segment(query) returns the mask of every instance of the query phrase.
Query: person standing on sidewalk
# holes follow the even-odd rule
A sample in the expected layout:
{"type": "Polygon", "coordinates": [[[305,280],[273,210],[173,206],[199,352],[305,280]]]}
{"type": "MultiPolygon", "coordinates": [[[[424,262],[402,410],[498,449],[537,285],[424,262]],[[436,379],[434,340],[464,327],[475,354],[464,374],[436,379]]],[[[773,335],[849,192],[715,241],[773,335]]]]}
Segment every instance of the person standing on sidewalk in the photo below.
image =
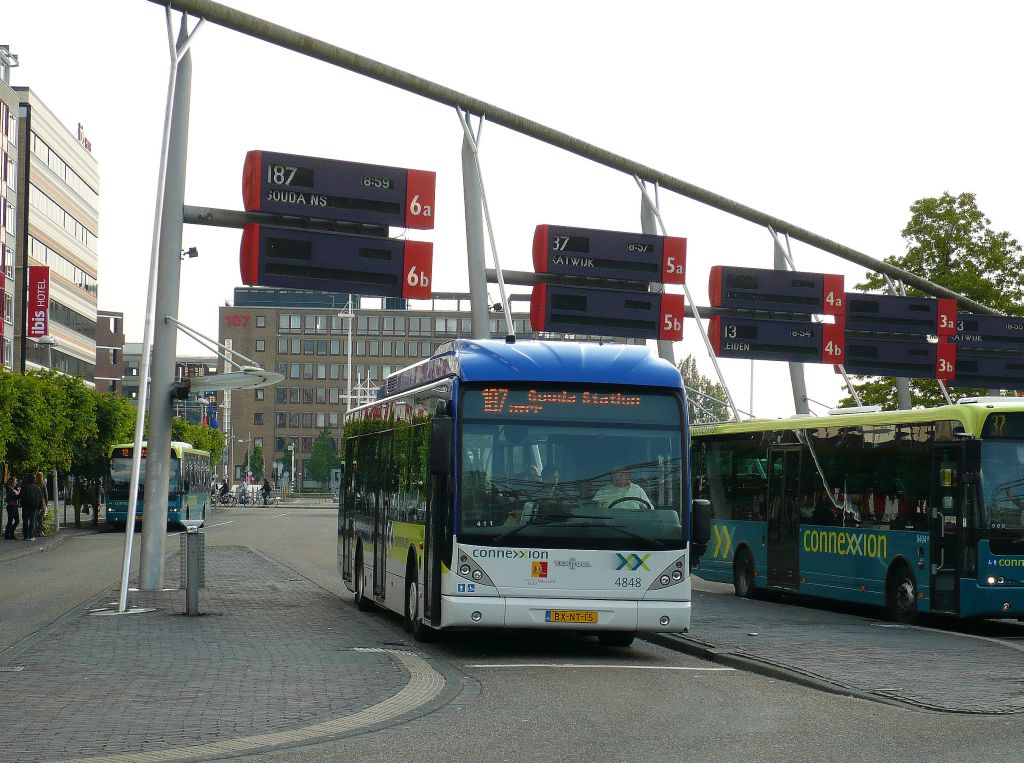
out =
{"type": "Polygon", "coordinates": [[[15,531],[19,523],[19,516],[18,507],[21,491],[16,477],[12,474],[4,485],[4,496],[7,513],[7,522],[4,533],[4,538],[13,540],[15,536],[15,531]]]}
{"type": "Polygon", "coordinates": [[[269,499],[271,492],[271,487],[268,480],[264,478],[262,485],[260,489],[262,496],[263,502],[263,506],[269,506],[269,499]]]}
{"type": "Polygon", "coordinates": [[[21,492],[23,539],[27,541],[34,540],[37,535],[36,525],[39,511],[44,505],[44,493],[36,483],[31,473],[26,476],[21,492]]]}

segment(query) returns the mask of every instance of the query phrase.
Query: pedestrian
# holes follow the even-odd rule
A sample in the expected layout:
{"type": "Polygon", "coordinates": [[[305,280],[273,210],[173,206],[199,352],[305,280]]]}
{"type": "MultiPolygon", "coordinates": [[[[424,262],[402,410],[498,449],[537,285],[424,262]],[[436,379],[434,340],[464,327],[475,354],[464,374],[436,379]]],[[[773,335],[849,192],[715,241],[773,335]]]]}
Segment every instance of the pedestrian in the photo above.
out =
{"type": "Polygon", "coordinates": [[[18,507],[21,491],[17,478],[12,474],[8,479],[4,487],[4,496],[7,514],[7,523],[3,534],[4,539],[15,539],[15,531],[19,523],[19,516],[18,507]]]}
{"type": "Polygon", "coordinates": [[[22,516],[23,540],[30,541],[37,537],[36,525],[38,520],[38,512],[44,504],[44,493],[34,479],[32,474],[28,473],[23,483],[20,496],[22,516]]]}
{"type": "Polygon", "coordinates": [[[269,503],[269,499],[271,492],[271,487],[269,481],[265,478],[261,487],[261,491],[263,500],[263,505],[268,507],[269,503]]]}

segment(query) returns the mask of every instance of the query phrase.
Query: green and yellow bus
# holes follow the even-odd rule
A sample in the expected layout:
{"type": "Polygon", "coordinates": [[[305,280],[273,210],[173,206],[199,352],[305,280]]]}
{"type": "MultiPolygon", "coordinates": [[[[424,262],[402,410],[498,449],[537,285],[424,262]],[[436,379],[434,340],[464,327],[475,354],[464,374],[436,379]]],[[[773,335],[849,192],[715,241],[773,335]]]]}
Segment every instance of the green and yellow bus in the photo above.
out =
{"type": "MultiPolygon", "coordinates": [[[[192,447],[190,443],[172,442],[169,481],[167,522],[169,527],[180,525],[185,519],[206,519],[210,508],[210,487],[212,476],[209,453],[192,447]]],[[[134,443],[113,445],[109,451],[106,510],[106,521],[108,525],[124,527],[127,521],[134,443]]],[[[144,515],[143,501],[146,463],[148,448],[145,441],[142,445],[142,459],[135,519],[141,521],[144,515]]]]}
{"type": "Polygon", "coordinates": [[[772,590],[884,606],[895,620],[910,621],[921,611],[963,617],[1024,618],[1024,402],[1008,398],[976,398],[937,408],[891,412],[837,409],[830,415],[692,426],[692,495],[712,502],[712,536],[696,573],[705,579],[733,583],[738,597],[772,590]]]}

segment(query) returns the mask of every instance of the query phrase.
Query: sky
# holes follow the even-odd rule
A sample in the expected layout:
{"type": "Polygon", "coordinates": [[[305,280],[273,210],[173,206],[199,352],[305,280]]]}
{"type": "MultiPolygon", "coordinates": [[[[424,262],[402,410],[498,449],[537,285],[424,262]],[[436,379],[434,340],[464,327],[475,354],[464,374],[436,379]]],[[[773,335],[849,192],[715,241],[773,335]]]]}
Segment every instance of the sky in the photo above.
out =
{"type": "MultiPolygon", "coordinates": [[[[519,2],[515,4],[234,0],[226,4],[489,102],[879,258],[906,251],[900,234],[915,199],[971,191],[995,228],[1024,238],[1019,179],[1024,175],[1019,42],[1024,6],[1007,2],[773,2],[519,2]]],[[[454,109],[208,23],[195,36],[185,204],[240,210],[244,153],[257,149],[436,171],[436,228],[408,235],[434,242],[434,290],[468,290],[461,171],[462,129],[454,109]]],[[[82,122],[100,170],[99,307],[124,312],[127,341],[142,341],[169,62],[164,8],[146,0],[37,0],[6,4],[0,23],[0,41],[21,58],[10,84],[29,86],[72,131],[82,122]]],[[[480,159],[501,266],[510,270],[532,270],[531,243],[536,224],[640,231],[640,194],[632,178],[493,125],[483,126],[480,159]]],[[[716,264],[772,268],[772,240],[767,230],[663,190],[659,205],[668,234],[688,238],[687,284],[697,305],[706,305],[709,268],[716,264]]],[[[185,225],[183,247],[197,247],[201,256],[182,262],[180,320],[205,334],[217,336],[218,311],[239,284],[239,230],[185,225]]],[[[724,359],[719,362],[738,407],[761,416],[788,416],[794,409],[786,364],[765,362],[750,362],[724,359]]],[[[794,241],[792,252],[799,270],[844,274],[848,290],[864,278],[864,269],[794,241]]],[[[805,373],[813,411],[821,412],[845,394],[830,366],[808,366],[805,373]]],[[[676,359],[692,354],[709,377],[714,371],[694,321],[687,320],[676,359]]],[[[178,352],[198,350],[183,337],[178,352]]]]}

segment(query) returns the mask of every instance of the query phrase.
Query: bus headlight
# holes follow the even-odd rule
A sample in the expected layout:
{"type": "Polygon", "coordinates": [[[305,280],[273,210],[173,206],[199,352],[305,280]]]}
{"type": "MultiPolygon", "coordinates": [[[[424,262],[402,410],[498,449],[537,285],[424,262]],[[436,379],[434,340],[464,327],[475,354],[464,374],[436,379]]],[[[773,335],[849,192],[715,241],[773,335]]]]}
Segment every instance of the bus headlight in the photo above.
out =
{"type": "MultiPolygon", "coordinates": [[[[460,575],[469,576],[471,572],[471,567],[467,564],[462,564],[459,570],[460,575]]],[[[994,582],[994,579],[991,580],[994,582]]]]}
{"type": "Polygon", "coordinates": [[[681,570],[677,569],[672,572],[672,579],[677,582],[681,580],[683,575],[681,570]]]}
{"type": "Polygon", "coordinates": [[[996,578],[992,576],[988,577],[986,582],[990,585],[994,585],[996,582],[996,578]]]}
{"type": "Polygon", "coordinates": [[[663,575],[660,577],[660,581],[663,586],[668,586],[671,582],[671,578],[667,575],[663,575]]]}
{"type": "Polygon", "coordinates": [[[481,570],[478,569],[473,571],[472,576],[473,580],[478,581],[482,580],[483,574],[481,570]]]}

